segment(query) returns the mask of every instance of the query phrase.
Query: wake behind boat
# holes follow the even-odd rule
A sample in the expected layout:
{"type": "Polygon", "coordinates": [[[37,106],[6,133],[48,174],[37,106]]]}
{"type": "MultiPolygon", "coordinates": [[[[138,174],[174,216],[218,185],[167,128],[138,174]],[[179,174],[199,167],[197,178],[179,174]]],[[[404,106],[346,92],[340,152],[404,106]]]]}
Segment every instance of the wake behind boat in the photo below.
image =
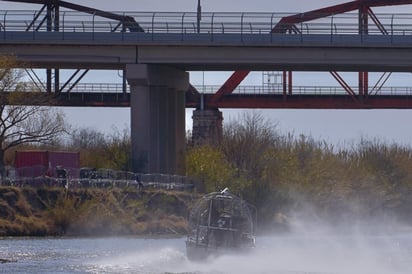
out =
{"type": "Polygon", "coordinates": [[[254,237],[255,224],[252,212],[250,207],[245,201],[230,193],[227,188],[221,192],[213,192],[202,197],[195,205],[190,214],[189,221],[189,234],[186,241],[187,257],[192,260],[201,260],[213,255],[217,255],[232,252],[241,252],[251,250],[255,245],[255,235],[254,237]]]}

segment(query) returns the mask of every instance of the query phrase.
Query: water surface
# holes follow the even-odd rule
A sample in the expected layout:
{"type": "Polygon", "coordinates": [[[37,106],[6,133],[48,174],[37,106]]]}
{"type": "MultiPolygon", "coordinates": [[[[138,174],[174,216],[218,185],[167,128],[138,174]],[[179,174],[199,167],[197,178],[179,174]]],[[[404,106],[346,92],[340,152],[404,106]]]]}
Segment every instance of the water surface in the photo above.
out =
{"type": "Polygon", "coordinates": [[[208,260],[202,263],[191,262],[186,257],[185,253],[184,238],[172,239],[112,238],[83,239],[79,238],[42,238],[6,239],[0,240],[0,258],[16,260],[18,262],[0,264],[0,273],[146,273],[150,274],[171,273],[187,273],[218,274],[222,273],[303,274],[329,274],[333,273],[342,274],[383,274],[412,273],[412,233],[385,234],[375,235],[325,235],[321,232],[303,235],[292,235],[257,237],[257,248],[251,253],[239,255],[229,255],[208,260]]]}

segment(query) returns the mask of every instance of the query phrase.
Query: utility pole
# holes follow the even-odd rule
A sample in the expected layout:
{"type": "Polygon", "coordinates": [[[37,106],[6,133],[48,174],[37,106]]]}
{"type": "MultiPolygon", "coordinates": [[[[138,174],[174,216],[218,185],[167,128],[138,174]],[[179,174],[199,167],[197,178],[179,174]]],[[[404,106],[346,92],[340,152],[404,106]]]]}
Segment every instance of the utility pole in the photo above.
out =
{"type": "Polygon", "coordinates": [[[200,0],[198,0],[197,11],[197,33],[200,33],[200,29],[201,13],[201,7],[200,0]]]}

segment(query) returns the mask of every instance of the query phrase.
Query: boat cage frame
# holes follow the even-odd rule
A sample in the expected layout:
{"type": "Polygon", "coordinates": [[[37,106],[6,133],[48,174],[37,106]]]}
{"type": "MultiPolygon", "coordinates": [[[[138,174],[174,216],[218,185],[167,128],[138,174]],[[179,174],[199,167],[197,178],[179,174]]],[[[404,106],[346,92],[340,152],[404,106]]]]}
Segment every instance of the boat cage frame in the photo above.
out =
{"type": "Polygon", "coordinates": [[[213,192],[202,197],[194,206],[189,217],[189,234],[187,238],[187,248],[196,248],[208,250],[240,250],[254,247],[254,236],[256,223],[256,219],[253,213],[253,207],[240,198],[227,192],[213,192]]]}

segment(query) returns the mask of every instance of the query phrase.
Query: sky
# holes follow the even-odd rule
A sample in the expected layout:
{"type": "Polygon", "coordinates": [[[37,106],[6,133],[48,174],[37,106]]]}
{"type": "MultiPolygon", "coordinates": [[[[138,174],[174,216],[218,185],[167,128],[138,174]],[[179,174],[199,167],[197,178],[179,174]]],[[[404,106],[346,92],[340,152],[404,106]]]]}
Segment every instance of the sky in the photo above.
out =
{"type": "MultiPolygon", "coordinates": [[[[412,145],[412,110],[308,110],[275,109],[271,110],[253,110],[259,112],[267,119],[273,122],[278,130],[283,133],[303,134],[311,136],[317,140],[323,140],[334,145],[347,145],[358,141],[362,138],[377,139],[390,143],[394,142],[407,145],[412,145]]],[[[241,1],[237,0],[201,0],[202,12],[220,11],[231,12],[303,12],[346,2],[337,0],[314,0],[310,1],[294,0],[281,1],[267,0],[241,1]]],[[[90,127],[108,133],[115,128],[122,129],[130,126],[130,110],[126,108],[119,109],[107,108],[63,108],[69,123],[76,127],[90,127]]],[[[108,11],[177,11],[195,12],[197,7],[197,0],[177,0],[173,1],[157,0],[124,0],[120,1],[106,0],[93,1],[88,0],[70,2],[81,4],[108,11]]],[[[310,85],[312,81],[318,85],[338,85],[328,73],[309,74],[301,73],[294,77],[294,85],[310,85]]],[[[222,85],[229,73],[201,73],[197,72],[189,74],[193,85],[222,85]]],[[[5,10],[21,9],[26,10],[37,10],[41,6],[0,1],[0,9],[5,10]]],[[[374,8],[375,13],[412,13],[412,5],[380,8],[374,8]]],[[[392,77],[389,83],[398,86],[411,86],[412,73],[392,77]]],[[[239,118],[239,113],[246,110],[223,110],[224,123],[239,118]]],[[[262,84],[261,73],[254,73],[246,79],[246,83],[257,84],[262,84]]],[[[186,110],[186,122],[187,130],[191,128],[192,109],[186,110]]],[[[113,78],[119,77],[114,73],[113,78]]],[[[95,76],[97,78],[107,78],[95,76]]]]}

